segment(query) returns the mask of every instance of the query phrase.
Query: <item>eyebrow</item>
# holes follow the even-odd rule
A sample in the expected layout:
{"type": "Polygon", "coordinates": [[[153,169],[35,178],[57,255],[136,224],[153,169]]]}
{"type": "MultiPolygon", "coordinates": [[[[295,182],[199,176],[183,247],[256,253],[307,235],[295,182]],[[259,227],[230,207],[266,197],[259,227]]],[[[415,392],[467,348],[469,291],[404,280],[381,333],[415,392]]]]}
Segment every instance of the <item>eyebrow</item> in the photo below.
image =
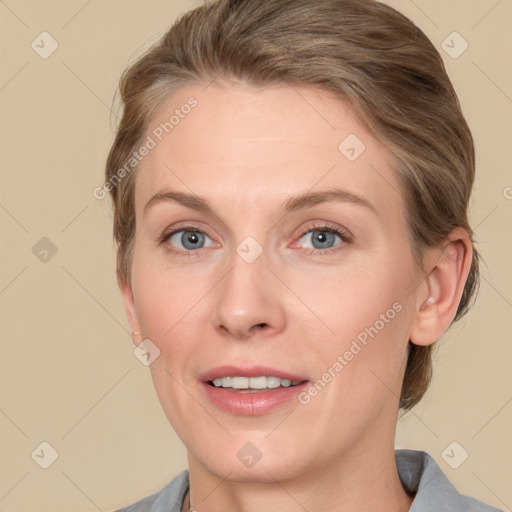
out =
{"type": "MultiPolygon", "coordinates": [[[[323,191],[309,192],[300,195],[287,198],[281,207],[282,213],[285,214],[309,208],[319,204],[326,203],[342,202],[355,204],[366,208],[378,216],[378,212],[374,205],[364,198],[348,191],[336,188],[323,191]]],[[[206,199],[190,194],[169,190],[162,190],[154,195],[146,204],[144,208],[144,215],[153,205],[163,202],[175,202],[195,211],[213,216],[217,216],[213,210],[209,205],[206,199]]]]}

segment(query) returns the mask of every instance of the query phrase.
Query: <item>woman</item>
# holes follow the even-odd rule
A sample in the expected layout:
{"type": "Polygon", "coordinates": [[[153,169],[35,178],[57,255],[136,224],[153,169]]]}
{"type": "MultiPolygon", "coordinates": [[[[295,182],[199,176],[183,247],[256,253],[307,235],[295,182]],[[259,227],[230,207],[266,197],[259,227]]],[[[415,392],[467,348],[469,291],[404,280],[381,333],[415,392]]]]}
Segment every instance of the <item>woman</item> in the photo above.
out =
{"type": "Polygon", "coordinates": [[[118,279],[135,343],[150,367],[154,385],[167,417],[187,449],[189,467],[158,492],[123,511],[367,511],[485,511],[498,510],[457,492],[428,453],[393,449],[397,415],[419,403],[430,382],[432,345],[469,309],[478,281],[478,261],[466,212],[474,177],[474,149],[472,137],[438,52],[415,24],[390,7],[372,0],[222,0],[199,7],[183,16],[166,35],[122,76],[120,87],[125,112],[107,162],[106,181],[114,203],[114,236],[118,246],[118,279]]]}

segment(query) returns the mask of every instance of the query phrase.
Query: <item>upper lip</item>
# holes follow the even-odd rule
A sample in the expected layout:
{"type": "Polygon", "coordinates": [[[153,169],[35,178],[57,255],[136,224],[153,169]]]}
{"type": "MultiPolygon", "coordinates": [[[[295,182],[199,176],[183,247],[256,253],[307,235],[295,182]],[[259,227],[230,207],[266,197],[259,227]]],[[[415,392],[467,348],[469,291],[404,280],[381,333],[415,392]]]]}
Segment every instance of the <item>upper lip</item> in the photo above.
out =
{"type": "Polygon", "coordinates": [[[293,382],[301,382],[307,380],[304,376],[294,374],[275,368],[264,366],[259,366],[243,367],[232,365],[226,365],[222,366],[216,367],[204,373],[200,376],[200,380],[205,382],[213,381],[215,379],[230,376],[248,377],[271,376],[277,377],[283,379],[287,379],[293,382]]]}

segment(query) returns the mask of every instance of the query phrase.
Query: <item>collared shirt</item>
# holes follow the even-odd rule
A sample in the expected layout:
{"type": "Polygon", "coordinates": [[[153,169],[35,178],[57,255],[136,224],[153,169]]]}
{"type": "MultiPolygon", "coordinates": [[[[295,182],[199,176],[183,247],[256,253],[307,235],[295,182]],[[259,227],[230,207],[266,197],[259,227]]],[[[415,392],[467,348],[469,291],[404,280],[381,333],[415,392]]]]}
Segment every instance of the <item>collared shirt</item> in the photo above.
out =
{"type": "MultiPolygon", "coordinates": [[[[407,492],[415,496],[409,512],[503,512],[498,509],[468,496],[460,494],[449,481],[433,458],[427,453],[422,451],[402,449],[395,451],[395,455],[398,473],[402,483],[407,492]]],[[[184,499],[189,487],[189,475],[188,470],[184,470],[159,491],[131,505],[115,512],[181,512],[184,499]]]]}

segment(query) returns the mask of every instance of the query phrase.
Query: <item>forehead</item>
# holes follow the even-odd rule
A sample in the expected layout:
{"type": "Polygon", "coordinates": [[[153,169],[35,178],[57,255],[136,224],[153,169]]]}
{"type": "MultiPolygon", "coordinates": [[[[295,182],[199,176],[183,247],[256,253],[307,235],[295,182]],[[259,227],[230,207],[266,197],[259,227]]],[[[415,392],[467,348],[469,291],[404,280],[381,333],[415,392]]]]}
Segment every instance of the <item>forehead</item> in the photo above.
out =
{"type": "Polygon", "coordinates": [[[329,92],[311,88],[283,85],[261,88],[245,86],[219,86],[215,84],[195,84],[182,87],[166,99],[148,125],[147,136],[153,140],[154,147],[140,164],[136,184],[136,200],[144,204],[154,194],[165,188],[191,193],[217,201],[219,205],[228,200],[246,208],[268,201],[320,188],[341,187],[366,198],[381,210],[401,208],[402,202],[394,170],[395,160],[391,152],[361,124],[348,102],[340,99],[329,92]]]}

